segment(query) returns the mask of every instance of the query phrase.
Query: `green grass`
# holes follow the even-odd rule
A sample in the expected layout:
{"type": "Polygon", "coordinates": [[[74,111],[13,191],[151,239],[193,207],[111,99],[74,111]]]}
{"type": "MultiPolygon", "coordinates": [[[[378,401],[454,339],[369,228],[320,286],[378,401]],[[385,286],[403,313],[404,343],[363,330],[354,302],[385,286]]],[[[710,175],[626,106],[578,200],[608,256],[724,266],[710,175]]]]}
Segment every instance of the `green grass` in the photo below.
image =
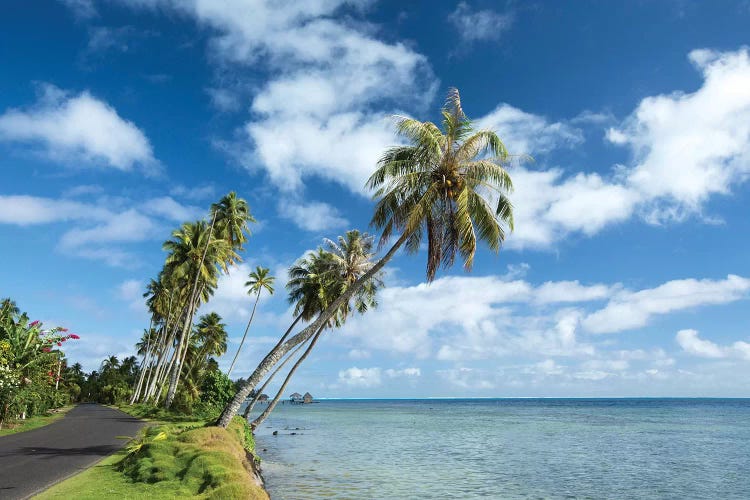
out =
{"type": "Polygon", "coordinates": [[[42,415],[31,417],[24,420],[19,420],[11,422],[5,422],[2,429],[0,429],[0,437],[3,436],[31,430],[45,426],[54,422],[62,418],[73,406],[67,406],[62,408],[54,410],[54,413],[49,413],[42,415]]]}
{"type": "Polygon", "coordinates": [[[266,492],[255,484],[249,472],[251,465],[245,449],[252,445],[252,434],[247,431],[247,425],[239,416],[234,419],[227,430],[206,425],[206,421],[144,407],[121,407],[135,416],[157,419],[123,450],[105,459],[86,471],[63,482],[38,495],[36,499],[96,499],[112,497],[123,499],[152,499],[193,498],[218,499],[268,499],[266,492]]]}

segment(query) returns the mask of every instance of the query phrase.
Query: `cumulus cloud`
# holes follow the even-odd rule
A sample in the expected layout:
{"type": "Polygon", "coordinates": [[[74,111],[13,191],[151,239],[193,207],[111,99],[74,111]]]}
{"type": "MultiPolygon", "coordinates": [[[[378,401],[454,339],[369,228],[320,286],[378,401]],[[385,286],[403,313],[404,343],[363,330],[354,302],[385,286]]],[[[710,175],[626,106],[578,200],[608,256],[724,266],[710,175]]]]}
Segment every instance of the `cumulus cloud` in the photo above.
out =
{"type": "Polygon", "coordinates": [[[72,95],[53,86],[47,85],[42,87],[42,94],[36,104],[26,109],[10,109],[0,116],[0,141],[16,143],[36,147],[54,160],[84,162],[91,165],[129,171],[138,166],[152,173],[158,165],[153,155],[151,145],[143,132],[133,123],[122,118],[114,108],[85,91],[77,95],[72,95]]]}
{"type": "Polygon", "coordinates": [[[705,305],[729,303],[746,297],[750,286],[750,279],[729,274],[725,280],[705,280],[687,279],[670,281],[655,288],[642,290],[637,292],[623,291],[613,297],[605,307],[587,316],[583,321],[583,326],[592,333],[612,333],[642,327],[655,315],[660,315],[705,305]]]}
{"type": "Polygon", "coordinates": [[[348,225],[348,220],[340,215],[339,211],[334,207],[329,204],[321,202],[304,202],[287,200],[282,200],[279,204],[279,215],[293,222],[299,227],[307,231],[316,232],[340,228],[348,225]]]}
{"type": "Polygon", "coordinates": [[[728,346],[721,346],[711,341],[699,338],[699,331],[691,329],[680,330],[676,335],[676,341],[684,351],[695,356],[707,358],[725,358],[734,357],[747,360],[750,360],[750,343],[742,341],[737,341],[728,346]]]}
{"type": "Polygon", "coordinates": [[[511,13],[502,14],[489,9],[481,10],[474,10],[465,2],[460,2],[455,10],[448,16],[448,20],[454,27],[465,42],[486,41],[498,40],[503,34],[511,28],[514,21],[514,15],[511,13]]]}
{"type": "Polygon", "coordinates": [[[338,383],[346,387],[365,388],[370,388],[379,386],[382,382],[381,369],[377,367],[369,368],[364,368],[352,367],[338,372],[338,383]]]}
{"type": "Polygon", "coordinates": [[[475,125],[477,129],[488,129],[497,132],[511,154],[518,155],[539,155],[555,149],[572,147],[583,142],[583,135],[581,130],[564,122],[551,122],[541,116],[525,112],[508,104],[503,103],[489,113],[477,119],[475,125]]]}
{"type": "MultiPolygon", "coordinates": [[[[318,0],[307,2],[284,2],[283,6],[268,0],[217,2],[210,0],[179,2],[171,0],[150,0],[128,3],[135,6],[167,7],[191,16],[200,24],[213,30],[209,50],[220,64],[262,65],[274,76],[257,90],[250,105],[254,115],[243,128],[251,155],[244,155],[247,169],[264,171],[277,188],[289,192],[301,192],[307,178],[316,177],[335,182],[357,192],[363,193],[363,186],[382,150],[395,141],[385,110],[396,110],[403,105],[416,109],[432,100],[436,82],[425,57],[403,44],[385,42],[377,38],[374,27],[352,22],[365,4],[339,0],[318,0]],[[350,16],[339,16],[343,11],[350,16]]],[[[212,97],[225,108],[238,102],[227,88],[213,88],[212,97]]]]}
{"type": "Polygon", "coordinates": [[[95,260],[102,260],[114,266],[133,266],[138,261],[129,253],[119,245],[139,242],[163,236],[174,223],[184,215],[194,213],[194,208],[184,206],[169,198],[155,198],[143,200],[123,199],[112,205],[106,199],[86,203],[63,198],[52,198],[23,195],[0,195],[0,224],[9,224],[21,226],[42,225],[62,222],[67,223],[65,231],[60,238],[58,248],[66,253],[95,260]]]}
{"type": "MultiPolygon", "coordinates": [[[[631,164],[616,166],[609,175],[580,172],[569,175],[559,168],[533,170],[521,167],[513,170],[516,231],[507,241],[510,248],[547,248],[571,233],[596,234],[606,227],[639,215],[647,222],[658,224],[668,221],[680,221],[691,215],[701,216],[705,204],[713,195],[730,193],[733,186],[745,181],[750,173],[750,55],[746,47],[734,52],[694,51],[688,56],[704,78],[702,86],[693,93],[678,92],[644,98],[634,112],[618,126],[609,128],[605,135],[609,142],[630,149],[633,157],[631,164]]],[[[539,154],[575,144],[583,139],[579,130],[570,125],[579,121],[552,122],[504,104],[478,122],[498,131],[511,152],[539,154]]]]}
{"type": "Polygon", "coordinates": [[[650,213],[654,220],[673,218],[700,211],[702,205],[711,195],[728,193],[734,184],[745,180],[750,172],[750,55],[746,47],[734,52],[719,52],[708,50],[693,50],[688,58],[702,74],[704,81],[700,89],[692,93],[679,92],[645,98],[621,127],[609,131],[607,137],[614,143],[628,145],[634,153],[636,164],[628,171],[626,182],[630,189],[637,190],[651,206],[650,213]]]}
{"type": "Polygon", "coordinates": [[[362,319],[353,316],[342,329],[343,338],[360,341],[364,347],[398,353],[409,353],[422,358],[433,356],[442,360],[451,361],[492,358],[520,352],[544,352],[557,355],[569,355],[591,353],[592,347],[577,341],[576,336],[580,315],[577,310],[565,308],[553,313],[513,312],[520,306],[536,308],[601,300],[607,297],[613,288],[600,285],[586,286],[576,282],[545,283],[537,288],[522,280],[508,281],[501,276],[483,277],[441,277],[429,285],[387,287],[380,295],[378,314],[362,319]]]}

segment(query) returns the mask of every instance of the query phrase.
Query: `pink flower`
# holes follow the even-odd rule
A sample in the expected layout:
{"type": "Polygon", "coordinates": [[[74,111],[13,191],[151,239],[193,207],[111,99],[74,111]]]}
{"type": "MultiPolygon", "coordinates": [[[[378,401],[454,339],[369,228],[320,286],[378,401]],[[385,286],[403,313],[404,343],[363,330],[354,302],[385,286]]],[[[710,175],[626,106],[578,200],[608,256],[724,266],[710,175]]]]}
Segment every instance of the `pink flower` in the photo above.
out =
{"type": "Polygon", "coordinates": [[[59,327],[59,331],[63,332],[67,332],[68,330],[68,329],[63,327],[59,327]]]}
{"type": "Polygon", "coordinates": [[[57,342],[57,346],[62,346],[62,342],[57,342]]]}
{"type": "Polygon", "coordinates": [[[45,347],[41,350],[43,350],[43,352],[50,352],[51,350],[51,348],[49,347],[45,347]]]}
{"type": "Polygon", "coordinates": [[[40,321],[36,320],[29,324],[29,327],[32,328],[40,324],[40,321]]]}
{"type": "Polygon", "coordinates": [[[71,334],[70,333],[69,338],[77,340],[81,338],[77,335],[75,334],[71,334]]]}

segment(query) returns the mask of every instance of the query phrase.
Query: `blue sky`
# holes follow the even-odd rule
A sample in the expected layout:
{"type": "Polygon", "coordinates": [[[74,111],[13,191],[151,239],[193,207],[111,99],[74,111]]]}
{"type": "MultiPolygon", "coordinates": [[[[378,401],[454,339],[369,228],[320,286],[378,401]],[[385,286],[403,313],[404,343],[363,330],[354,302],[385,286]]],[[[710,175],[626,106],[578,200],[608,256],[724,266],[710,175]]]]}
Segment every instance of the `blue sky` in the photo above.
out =
{"type": "Polygon", "coordinates": [[[367,229],[373,203],[363,186],[381,150],[396,142],[389,116],[398,113],[435,121],[447,88],[459,87],[466,112],[482,126],[497,130],[511,152],[535,158],[512,166],[517,227],[498,256],[482,248],[471,275],[457,267],[441,274],[431,286],[424,285],[424,255],[398,256],[391,265],[379,308],[327,335],[297,375],[292,390],[344,397],[507,396],[750,396],[749,264],[750,154],[750,3],[741,2],[456,2],[196,0],[72,0],[30,3],[10,0],[0,21],[0,256],[0,295],[10,295],[36,318],[69,327],[82,337],[68,355],[93,370],[107,354],[128,355],[148,322],[140,294],[164,262],[161,244],[180,222],[204,216],[210,203],[231,189],[248,200],[257,219],[243,264],[222,279],[216,295],[202,310],[217,310],[229,324],[231,345],[220,365],[228,366],[252,305],[242,286],[254,265],[269,266],[279,278],[276,296],[262,300],[236,375],[246,375],[291,320],[283,292],[284,270],[307,250],[350,228],[367,229]]]}

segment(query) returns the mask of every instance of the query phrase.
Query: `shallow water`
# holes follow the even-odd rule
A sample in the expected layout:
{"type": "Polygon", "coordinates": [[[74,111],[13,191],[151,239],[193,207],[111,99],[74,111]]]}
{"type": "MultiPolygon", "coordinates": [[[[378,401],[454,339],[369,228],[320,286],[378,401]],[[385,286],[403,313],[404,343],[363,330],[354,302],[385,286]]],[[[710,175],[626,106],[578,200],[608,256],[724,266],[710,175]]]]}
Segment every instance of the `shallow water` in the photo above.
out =
{"type": "Polygon", "coordinates": [[[272,499],[357,498],[594,498],[750,499],[750,399],[477,399],[473,400],[326,400],[310,405],[280,405],[256,433],[257,448],[263,460],[263,473],[272,499]]]}

